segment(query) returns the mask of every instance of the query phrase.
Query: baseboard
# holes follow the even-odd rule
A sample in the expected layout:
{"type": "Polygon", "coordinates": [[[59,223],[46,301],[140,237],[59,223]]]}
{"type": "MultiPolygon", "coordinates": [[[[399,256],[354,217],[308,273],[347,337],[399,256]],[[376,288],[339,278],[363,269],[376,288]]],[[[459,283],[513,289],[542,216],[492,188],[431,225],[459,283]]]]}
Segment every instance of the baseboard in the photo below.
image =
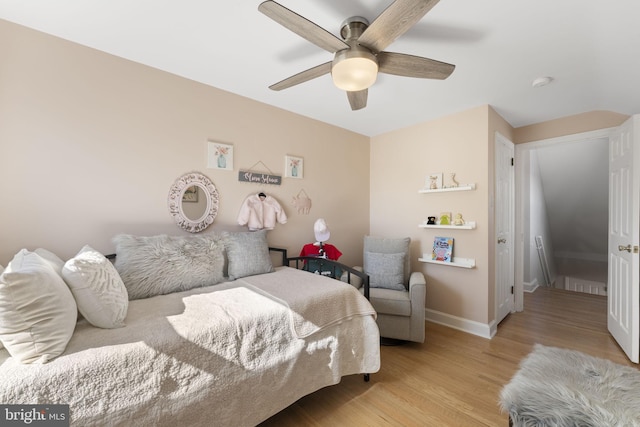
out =
{"type": "Polygon", "coordinates": [[[523,282],[523,290],[524,292],[533,293],[539,286],[538,281],[537,283],[537,278],[534,278],[532,282],[523,282]]]}
{"type": "Polygon", "coordinates": [[[488,339],[491,339],[495,335],[496,329],[494,326],[466,319],[429,309],[425,309],[425,316],[426,320],[435,323],[488,339]]]}

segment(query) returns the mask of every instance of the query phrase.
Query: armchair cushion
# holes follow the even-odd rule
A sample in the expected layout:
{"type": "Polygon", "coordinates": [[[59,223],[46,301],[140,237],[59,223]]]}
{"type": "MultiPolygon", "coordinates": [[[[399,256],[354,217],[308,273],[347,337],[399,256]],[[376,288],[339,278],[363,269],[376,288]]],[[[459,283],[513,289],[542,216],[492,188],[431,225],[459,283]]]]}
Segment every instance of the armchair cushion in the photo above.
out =
{"type": "Polygon", "coordinates": [[[405,253],[403,273],[403,279],[402,283],[406,286],[408,283],[410,272],[410,259],[409,248],[411,239],[409,237],[401,238],[386,238],[370,236],[364,236],[364,251],[365,257],[367,252],[382,253],[390,254],[401,253],[405,253]]]}
{"type": "Polygon", "coordinates": [[[370,276],[370,288],[383,288],[402,291],[406,289],[403,283],[404,279],[404,267],[405,253],[388,253],[364,252],[364,272],[370,276]]]}

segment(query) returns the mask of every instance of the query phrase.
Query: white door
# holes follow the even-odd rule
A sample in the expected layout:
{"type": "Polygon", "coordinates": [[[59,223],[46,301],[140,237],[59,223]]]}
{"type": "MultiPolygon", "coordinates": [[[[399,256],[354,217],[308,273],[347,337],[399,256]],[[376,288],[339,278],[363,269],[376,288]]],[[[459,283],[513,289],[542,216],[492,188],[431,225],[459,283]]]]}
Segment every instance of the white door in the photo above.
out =
{"type": "Polygon", "coordinates": [[[495,147],[495,253],[496,266],[495,270],[496,280],[496,324],[503,320],[514,308],[514,230],[515,216],[514,181],[515,177],[514,170],[514,144],[502,135],[496,132],[495,147]]]}
{"type": "Polygon", "coordinates": [[[638,252],[640,220],[639,211],[640,175],[640,116],[634,116],[613,132],[610,140],[609,169],[609,226],[608,249],[609,256],[608,279],[608,329],[632,362],[639,363],[640,327],[639,256],[638,252]]]}

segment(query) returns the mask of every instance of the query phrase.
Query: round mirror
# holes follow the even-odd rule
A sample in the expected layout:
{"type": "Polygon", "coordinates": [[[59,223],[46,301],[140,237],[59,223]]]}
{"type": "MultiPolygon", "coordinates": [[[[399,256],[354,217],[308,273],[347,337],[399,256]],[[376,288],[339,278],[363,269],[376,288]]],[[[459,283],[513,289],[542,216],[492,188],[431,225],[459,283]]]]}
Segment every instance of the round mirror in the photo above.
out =
{"type": "Polygon", "coordinates": [[[190,232],[195,233],[202,231],[212,224],[217,214],[218,210],[219,197],[216,188],[210,179],[201,173],[193,172],[184,175],[178,178],[171,187],[168,198],[168,205],[171,216],[172,215],[178,226],[190,232]]]}

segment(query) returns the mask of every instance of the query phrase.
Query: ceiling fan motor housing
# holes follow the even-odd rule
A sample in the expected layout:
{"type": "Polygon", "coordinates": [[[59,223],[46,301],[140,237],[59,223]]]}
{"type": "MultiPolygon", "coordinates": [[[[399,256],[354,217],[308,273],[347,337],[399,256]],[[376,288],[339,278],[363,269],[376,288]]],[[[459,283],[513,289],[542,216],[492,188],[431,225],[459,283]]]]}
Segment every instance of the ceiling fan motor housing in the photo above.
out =
{"type": "Polygon", "coordinates": [[[341,35],[350,48],[341,50],[336,52],[332,64],[332,77],[335,85],[340,89],[353,92],[363,90],[369,87],[375,83],[377,77],[378,67],[378,62],[376,57],[371,50],[366,47],[359,45],[357,41],[360,36],[368,26],[368,21],[362,17],[352,17],[343,22],[341,30],[341,35]]]}

